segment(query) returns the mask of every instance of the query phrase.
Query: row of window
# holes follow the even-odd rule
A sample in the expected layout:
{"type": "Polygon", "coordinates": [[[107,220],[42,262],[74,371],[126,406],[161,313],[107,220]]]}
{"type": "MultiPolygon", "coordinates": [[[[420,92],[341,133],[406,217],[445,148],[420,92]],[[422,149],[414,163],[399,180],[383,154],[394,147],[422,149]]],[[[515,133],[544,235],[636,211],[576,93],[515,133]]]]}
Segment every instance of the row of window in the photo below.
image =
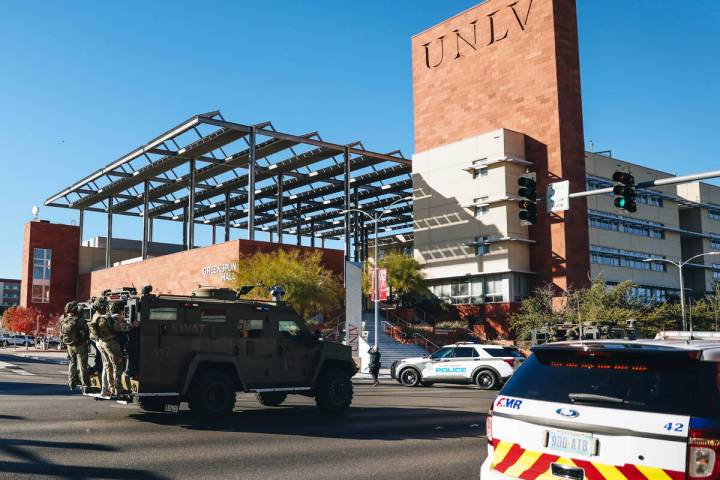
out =
{"type": "Polygon", "coordinates": [[[712,209],[712,208],[708,210],[708,214],[710,218],[716,220],[720,220],[720,208],[716,209],[712,209]]]}
{"type": "MultiPolygon", "coordinates": [[[[259,338],[263,336],[266,321],[262,319],[238,319],[236,328],[246,338],[259,338]]],[[[224,323],[228,321],[227,311],[223,308],[200,308],[200,321],[208,323],[224,323]]],[[[178,309],[175,307],[156,307],[149,310],[149,320],[154,321],[178,321],[178,309]]],[[[302,332],[302,327],[294,320],[280,320],[278,323],[278,331],[281,336],[299,336],[302,332]]]]}
{"type": "Polygon", "coordinates": [[[32,303],[49,303],[50,299],[50,290],[51,268],[52,252],[50,249],[34,248],[33,253],[33,272],[31,288],[31,299],[32,303]]]}
{"type": "Polygon", "coordinates": [[[606,213],[593,210],[589,210],[589,223],[590,227],[626,233],[641,236],[660,239],[665,239],[664,227],[663,224],[646,220],[632,219],[625,217],[606,213]]]}
{"type": "Polygon", "coordinates": [[[4,285],[3,283],[0,289],[5,291],[10,290],[20,290],[20,286],[19,284],[5,283],[4,285]]]}
{"type": "MultiPolygon", "coordinates": [[[[663,198],[661,195],[644,191],[636,191],[636,203],[659,207],[664,207],[663,198]]],[[[587,190],[594,190],[613,186],[613,183],[609,181],[587,180],[587,190]]]]}
{"type": "Polygon", "coordinates": [[[712,264],[713,270],[713,279],[720,280],[720,263],[714,263],[712,264]]]}
{"type": "Polygon", "coordinates": [[[720,238],[716,239],[714,238],[712,239],[711,240],[711,249],[716,250],[720,250],[720,238]]]}
{"type": "Polygon", "coordinates": [[[504,292],[504,283],[506,278],[500,275],[489,275],[466,278],[452,279],[445,283],[433,285],[430,288],[433,294],[438,298],[452,304],[476,304],[501,302],[505,301],[504,292]]]}
{"type": "Polygon", "coordinates": [[[591,262],[597,264],[627,268],[663,272],[667,272],[667,264],[664,262],[644,262],[643,260],[648,258],[663,259],[664,257],[652,254],[598,246],[591,246],[590,251],[591,262]]]}

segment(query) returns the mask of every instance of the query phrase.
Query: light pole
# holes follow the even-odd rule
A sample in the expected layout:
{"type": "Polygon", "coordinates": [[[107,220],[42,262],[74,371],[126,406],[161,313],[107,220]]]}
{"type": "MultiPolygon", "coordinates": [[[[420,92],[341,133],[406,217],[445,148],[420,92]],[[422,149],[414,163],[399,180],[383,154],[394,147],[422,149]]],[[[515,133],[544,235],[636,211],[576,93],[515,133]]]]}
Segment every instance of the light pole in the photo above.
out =
{"type": "Polygon", "coordinates": [[[412,197],[404,197],[398,199],[387,205],[381,213],[375,216],[363,210],[357,209],[346,209],[339,213],[358,212],[368,217],[374,224],[374,270],[373,274],[374,306],[374,326],[375,330],[374,341],[374,347],[375,351],[379,351],[379,286],[378,267],[379,263],[378,256],[378,223],[386,214],[391,212],[390,207],[403,201],[407,201],[412,199],[412,197]]]}
{"type": "Polygon", "coordinates": [[[694,256],[684,261],[675,262],[667,259],[649,258],[642,260],[644,262],[662,262],[671,264],[678,268],[680,285],[681,314],[682,328],[683,332],[687,329],[685,319],[686,316],[685,311],[685,304],[684,281],[682,271],[684,266],[685,266],[694,260],[701,257],[711,255],[720,255],[719,251],[715,251],[711,252],[703,253],[694,256]]]}

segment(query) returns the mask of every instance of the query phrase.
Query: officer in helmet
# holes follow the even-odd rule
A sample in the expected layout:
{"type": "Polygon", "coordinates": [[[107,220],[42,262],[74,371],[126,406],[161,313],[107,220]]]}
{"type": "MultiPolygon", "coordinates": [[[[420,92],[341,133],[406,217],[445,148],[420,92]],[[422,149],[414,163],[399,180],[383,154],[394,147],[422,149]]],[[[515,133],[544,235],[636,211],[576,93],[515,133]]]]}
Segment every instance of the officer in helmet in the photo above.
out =
{"type": "Polygon", "coordinates": [[[65,306],[64,313],[61,318],[60,323],[60,328],[62,341],[67,345],[68,367],[68,383],[70,388],[73,389],[79,384],[85,389],[90,386],[88,374],[88,344],[89,332],[87,324],[78,317],[78,304],[74,301],[70,301],[65,306]]]}

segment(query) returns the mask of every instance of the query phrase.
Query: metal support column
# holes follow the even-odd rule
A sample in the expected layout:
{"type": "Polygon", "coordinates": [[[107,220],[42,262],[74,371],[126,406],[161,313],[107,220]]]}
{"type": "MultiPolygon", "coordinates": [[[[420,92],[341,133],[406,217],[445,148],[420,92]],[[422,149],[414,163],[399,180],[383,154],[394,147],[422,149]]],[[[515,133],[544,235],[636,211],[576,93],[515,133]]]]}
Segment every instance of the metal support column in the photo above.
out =
{"type": "Polygon", "coordinates": [[[301,218],[301,203],[297,201],[296,208],[296,244],[299,246],[303,245],[302,244],[301,229],[302,225],[301,218]]]}
{"type": "Polygon", "coordinates": [[[279,244],[283,244],[283,209],[284,207],[283,202],[284,198],[283,185],[283,177],[280,173],[277,178],[277,219],[278,223],[277,230],[277,240],[279,244]]]}
{"type": "Polygon", "coordinates": [[[310,223],[310,235],[311,233],[310,242],[311,242],[310,246],[314,248],[315,246],[315,223],[314,218],[311,218],[310,223]]]}
{"type": "Polygon", "coordinates": [[[212,238],[211,242],[213,246],[214,245],[216,244],[216,225],[213,224],[212,227],[212,238]]]}
{"type": "Polygon", "coordinates": [[[149,181],[146,179],[143,183],[144,187],[143,194],[143,227],[141,247],[141,256],[143,260],[148,259],[148,242],[149,220],[149,187],[150,189],[149,181]]]}
{"type": "Polygon", "coordinates": [[[364,226],[363,229],[363,233],[364,241],[363,239],[364,246],[364,250],[363,254],[365,261],[367,261],[369,256],[369,229],[364,226]]]}
{"type": "Polygon", "coordinates": [[[154,221],[152,217],[151,216],[148,220],[148,242],[152,243],[153,241],[153,231],[154,221]]]}
{"type": "Polygon", "coordinates": [[[84,210],[80,208],[79,213],[78,225],[79,229],[79,242],[81,246],[82,244],[83,239],[84,219],[84,210]]]}
{"type": "Polygon", "coordinates": [[[225,228],[224,237],[225,242],[230,241],[230,192],[225,192],[225,202],[224,225],[224,230],[225,228]]]}
{"type": "Polygon", "coordinates": [[[190,171],[189,196],[188,197],[188,249],[194,249],[194,239],[195,219],[194,215],[196,183],[196,163],[194,158],[189,161],[190,171]]]}
{"type": "MultiPolygon", "coordinates": [[[[358,230],[359,218],[359,214],[356,210],[353,214],[352,228],[353,234],[353,261],[358,262],[359,258],[359,234],[358,230]]],[[[360,208],[359,201],[359,195],[358,188],[356,185],[354,188],[354,207],[352,208],[358,209],[360,208]]]]}
{"type": "Polygon", "coordinates": [[[188,225],[187,221],[188,211],[187,207],[183,207],[183,225],[182,244],[182,248],[183,250],[187,250],[188,240],[187,242],[188,225]]]}
{"type": "Polygon", "coordinates": [[[105,264],[106,268],[110,268],[112,264],[112,256],[111,258],[112,250],[112,220],[113,198],[108,196],[107,221],[106,248],[106,253],[105,264]]]}
{"type": "Polygon", "coordinates": [[[255,199],[256,153],[256,127],[252,127],[249,140],[250,146],[250,152],[248,164],[248,219],[247,223],[248,227],[248,240],[254,240],[255,236],[255,199]]]}
{"type": "Polygon", "coordinates": [[[343,179],[344,193],[344,224],[345,256],[346,261],[350,260],[350,230],[349,226],[350,218],[350,212],[348,211],[351,207],[350,202],[350,154],[349,147],[345,145],[344,152],[344,175],[343,179]]]}

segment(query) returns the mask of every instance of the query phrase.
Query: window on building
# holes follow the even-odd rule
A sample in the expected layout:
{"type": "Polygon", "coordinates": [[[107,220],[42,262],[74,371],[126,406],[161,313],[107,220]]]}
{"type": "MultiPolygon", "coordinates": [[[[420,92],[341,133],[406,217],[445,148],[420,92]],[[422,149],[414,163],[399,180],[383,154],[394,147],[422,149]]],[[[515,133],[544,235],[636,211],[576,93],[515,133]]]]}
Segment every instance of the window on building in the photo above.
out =
{"type": "Polygon", "coordinates": [[[720,238],[715,238],[711,239],[711,249],[716,250],[720,250],[720,238]]]}
{"type": "Polygon", "coordinates": [[[485,205],[483,206],[476,206],[474,215],[476,219],[477,218],[487,215],[489,212],[489,206],[485,205]]]}
{"type": "Polygon", "coordinates": [[[31,287],[31,301],[34,303],[49,303],[50,297],[51,262],[52,252],[50,249],[36,248],[33,251],[33,273],[31,287]]]}
{"type": "Polygon", "coordinates": [[[660,272],[667,272],[667,264],[664,262],[644,262],[643,259],[652,258],[662,259],[666,257],[644,252],[640,252],[590,245],[590,258],[592,263],[603,265],[660,272]]]}
{"type": "Polygon", "coordinates": [[[487,176],[489,171],[490,170],[486,167],[483,167],[478,170],[478,175],[482,177],[487,176]]]}
{"type": "Polygon", "coordinates": [[[718,205],[717,208],[711,208],[708,210],[708,214],[710,218],[716,220],[720,220],[720,205],[718,205]]]}
{"type": "Polygon", "coordinates": [[[713,279],[715,279],[720,280],[720,263],[713,263],[713,279]]]}
{"type": "Polygon", "coordinates": [[[513,277],[513,300],[516,302],[521,302],[525,298],[529,296],[529,289],[528,280],[527,276],[523,274],[518,274],[516,273],[512,275],[513,277]]]}
{"type": "Polygon", "coordinates": [[[481,256],[490,253],[490,244],[486,242],[488,242],[488,236],[483,236],[481,237],[475,237],[475,256],[481,256]]]}
{"type": "Polygon", "coordinates": [[[486,303],[502,302],[504,298],[504,278],[501,276],[490,276],[485,279],[485,293],[484,297],[486,303]]]}
{"type": "Polygon", "coordinates": [[[661,239],[665,239],[664,224],[647,220],[635,219],[598,211],[594,210],[589,210],[589,223],[590,227],[598,228],[613,231],[620,231],[624,233],[653,238],[661,239]]]}
{"type": "Polygon", "coordinates": [[[150,308],[149,313],[149,320],[162,321],[177,321],[177,307],[157,307],[155,308],[150,308]]]}

